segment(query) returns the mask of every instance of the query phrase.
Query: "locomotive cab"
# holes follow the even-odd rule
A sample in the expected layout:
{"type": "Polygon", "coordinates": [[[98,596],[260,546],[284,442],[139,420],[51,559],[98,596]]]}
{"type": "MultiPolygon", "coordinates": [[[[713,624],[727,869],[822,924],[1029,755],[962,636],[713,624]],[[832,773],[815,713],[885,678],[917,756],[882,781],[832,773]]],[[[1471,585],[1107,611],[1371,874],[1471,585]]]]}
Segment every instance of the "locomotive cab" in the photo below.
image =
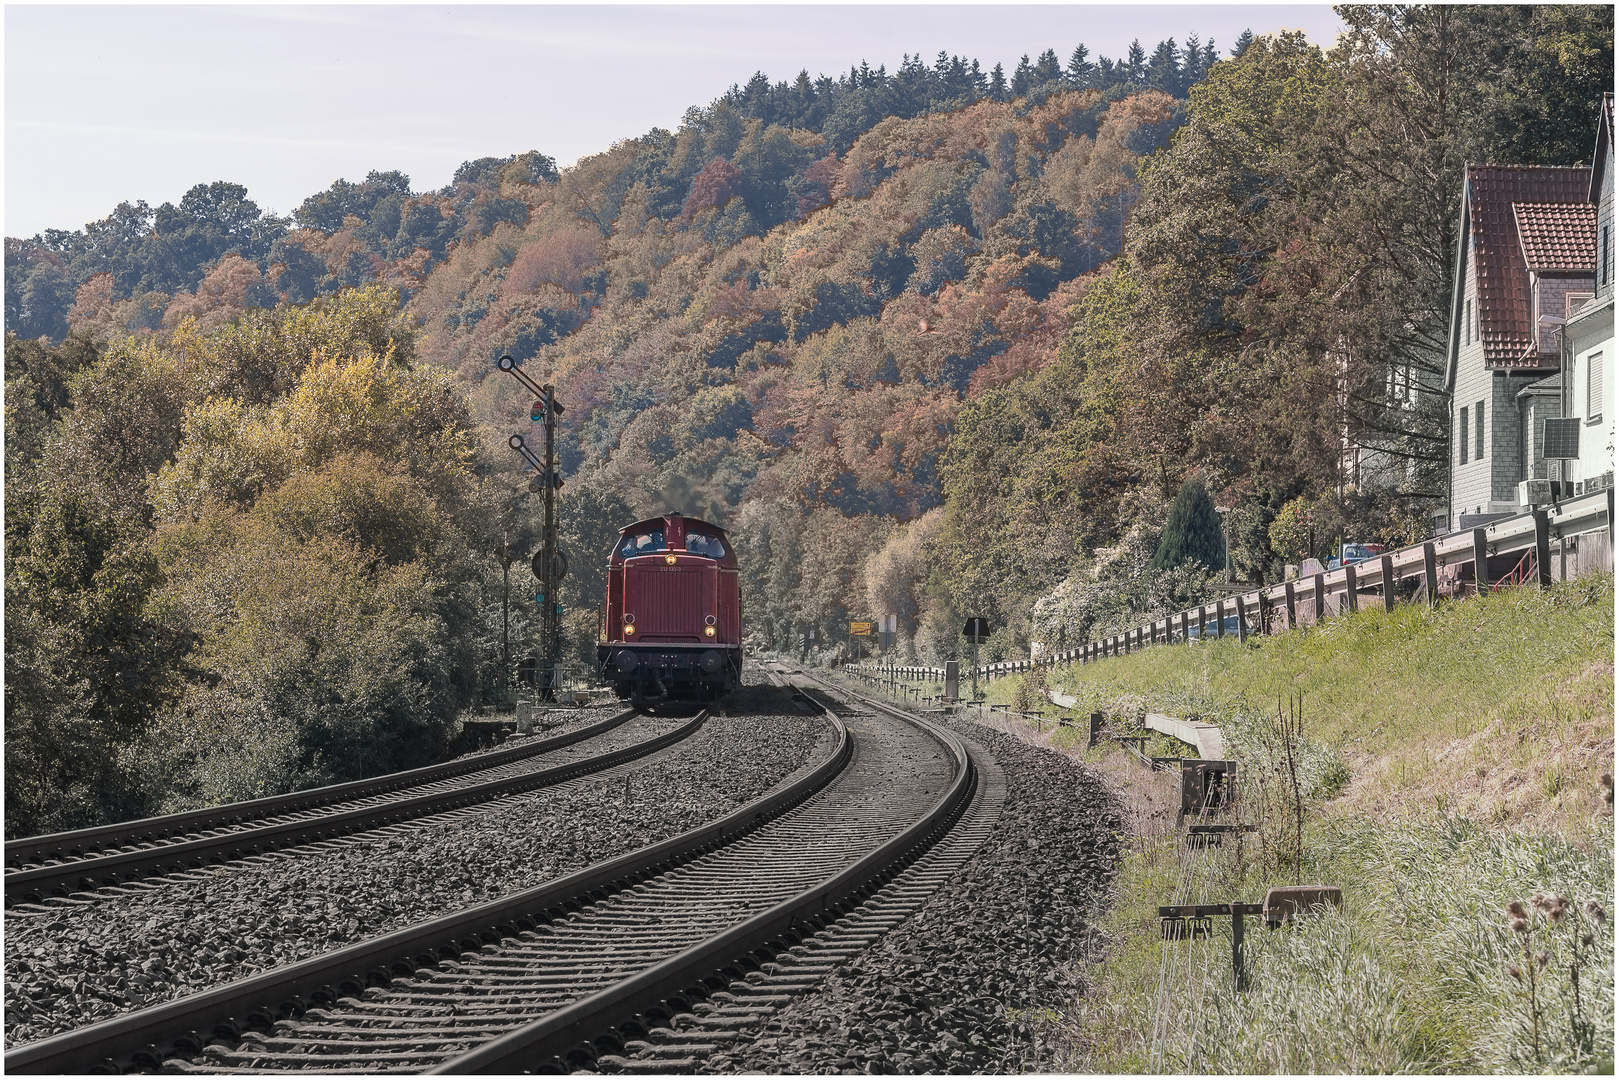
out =
{"type": "Polygon", "coordinates": [[[736,558],[723,529],[699,519],[673,514],[637,522],[622,529],[609,560],[603,627],[597,648],[601,676],[613,685],[618,696],[640,703],[713,700],[739,685],[741,668],[740,586],[736,558]]]}

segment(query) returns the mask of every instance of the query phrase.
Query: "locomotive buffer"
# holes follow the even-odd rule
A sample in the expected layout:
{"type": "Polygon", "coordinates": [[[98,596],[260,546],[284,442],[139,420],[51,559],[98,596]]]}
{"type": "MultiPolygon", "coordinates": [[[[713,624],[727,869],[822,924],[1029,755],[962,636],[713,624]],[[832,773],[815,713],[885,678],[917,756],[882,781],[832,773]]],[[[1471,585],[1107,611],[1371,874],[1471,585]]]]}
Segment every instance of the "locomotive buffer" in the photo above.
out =
{"type": "Polygon", "coordinates": [[[563,484],[555,463],[555,439],[556,417],[564,412],[563,406],[556,400],[554,386],[537,384],[524,373],[510,355],[503,355],[497,363],[499,369],[510,374],[537,397],[530,410],[530,420],[542,427],[543,451],[538,456],[520,434],[511,436],[509,443],[524,459],[534,473],[528,485],[530,493],[543,494],[544,518],[541,549],[533,558],[532,569],[538,581],[536,600],[541,610],[540,631],[541,661],[536,672],[537,687],[541,700],[554,702],[560,685],[561,607],[558,595],[561,580],[566,572],[566,561],[557,544],[555,496],[563,484]]]}

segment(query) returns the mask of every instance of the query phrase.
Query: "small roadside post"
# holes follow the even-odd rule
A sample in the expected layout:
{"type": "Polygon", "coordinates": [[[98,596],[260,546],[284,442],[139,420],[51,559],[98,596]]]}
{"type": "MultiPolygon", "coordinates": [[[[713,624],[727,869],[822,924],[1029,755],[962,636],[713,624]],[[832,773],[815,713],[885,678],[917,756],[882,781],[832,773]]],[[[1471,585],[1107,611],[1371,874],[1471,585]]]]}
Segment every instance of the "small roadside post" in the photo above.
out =
{"type": "Polygon", "coordinates": [[[1231,902],[1212,904],[1163,906],[1158,907],[1161,937],[1166,940],[1188,940],[1212,935],[1212,917],[1228,915],[1232,918],[1232,962],[1235,988],[1240,991],[1248,989],[1243,954],[1244,918],[1264,914],[1264,904],[1231,902]]]}

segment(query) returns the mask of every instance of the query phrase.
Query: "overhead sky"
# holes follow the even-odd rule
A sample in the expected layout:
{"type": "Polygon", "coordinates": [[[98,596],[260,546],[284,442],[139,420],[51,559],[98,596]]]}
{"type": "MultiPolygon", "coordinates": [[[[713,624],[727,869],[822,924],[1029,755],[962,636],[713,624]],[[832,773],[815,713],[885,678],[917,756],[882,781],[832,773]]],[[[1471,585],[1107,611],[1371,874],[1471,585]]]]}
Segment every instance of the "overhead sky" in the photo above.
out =
{"type": "Polygon", "coordinates": [[[284,214],[338,178],[360,181],[369,170],[402,169],[418,191],[443,186],[465,159],[539,149],[565,165],[657,126],[676,129],[687,106],[706,104],[760,69],[774,81],[791,80],[801,70],[836,75],[863,61],[895,70],[907,52],[930,60],[940,49],[1011,71],[1021,55],[1055,49],[1063,62],[1080,41],[1096,56],[1121,57],[1134,37],[1149,51],[1163,37],[1211,36],[1224,56],[1242,30],[1302,29],[1316,43],[1329,47],[1342,25],[1327,5],[729,5],[100,6],[7,4],[5,11],[5,235],[27,237],[47,228],[78,229],[124,200],[175,201],[195,183],[228,180],[243,184],[260,207],[284,214]]]}

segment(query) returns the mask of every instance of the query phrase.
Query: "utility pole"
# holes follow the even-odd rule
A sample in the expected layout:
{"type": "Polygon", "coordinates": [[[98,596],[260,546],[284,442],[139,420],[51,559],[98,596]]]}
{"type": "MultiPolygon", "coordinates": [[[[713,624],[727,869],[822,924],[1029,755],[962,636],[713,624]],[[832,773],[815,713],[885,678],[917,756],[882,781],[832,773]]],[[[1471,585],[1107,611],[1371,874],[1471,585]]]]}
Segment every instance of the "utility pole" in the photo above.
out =
{"type": "Polygon", "coordinates": [[[539,385],[524,374],[514,360],[508,355],[500,358],[497,365],[537,396],[530,409],[530,420],[542,427],[543,445],[541,454],[537,456],[521,434],[510,436],[509,445],[521,455],[534,473],[528,485],[529,492],[543,495],[544,510],[541,546],[532,563],[532,569],[538,581],[536,600],[541,610],[540,628],[541,662],[536,673],[541,701],[555,701],[560,682],[559,664],[561,648],[559,587],[566,570],[566,562],[557,545],[555,495],[563,483],[556,469],[555,448],[556,418],[564,412],[551,384],[539,385]]]}

